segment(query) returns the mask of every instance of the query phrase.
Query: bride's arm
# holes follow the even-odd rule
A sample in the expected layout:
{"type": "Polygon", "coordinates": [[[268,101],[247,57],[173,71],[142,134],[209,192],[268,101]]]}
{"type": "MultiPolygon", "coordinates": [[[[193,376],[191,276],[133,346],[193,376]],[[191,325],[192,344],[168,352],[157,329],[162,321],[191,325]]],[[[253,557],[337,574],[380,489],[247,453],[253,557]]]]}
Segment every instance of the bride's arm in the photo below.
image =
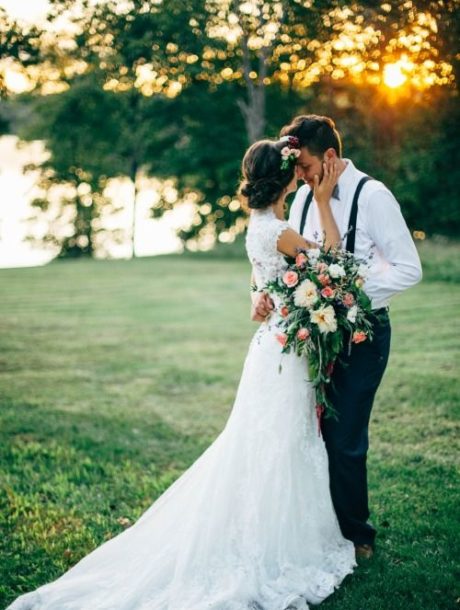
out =
{"type": "Polygon", "coordinates": [[[251,317],[250,315],[252,321],[261,322],[265,321],[267,317],[271,312],[275,308],[272,300],[268,294],[264,292],[252,291],[252,287],[255,283],[254,273],[252,271],[251,278],[251,317]]]}
{"type": "Polygon", "coordinates": [[[340,246],[341,242],[341,237],[330,207],[330,201],[333,190],[336,184],[340,173],[337,162],[332,160],[323,164],[324,174],[320,183],[318,174],[314,176],[314,196],[320,215],[320,221],[324,234],[324,245],[327,250],[333,247],[340,246]]]}
{"type": "MultiPolygon", "coordinates": [[[[319,211],[321,224],[324,234],[324,245],[326,249],[341,245],[341,237],[330,207],[330,201],[333,190],[337,182],[340,172],[337,162],[332,160],[323,164],[324,170],[324,174],[320,183],[318,175],[314,176],[314,197],[319,211]]],[[[299,250],[303,250],[318,247],[318,244],[308,241],[292,229],[286,229],[281,235],[277,243],[277,248],[279,252],[291,257],[296,256],[299,250]]]]}
{"type": "Polygon", "coordinates": [[[281,234],[277,243],[277,250],[281,253],[287,256],[294,257],[298,254],[300,250],[304,250],[318,247],[318,245],[305,239],[301,235],[291,228],[286,228],[281,234]]]}

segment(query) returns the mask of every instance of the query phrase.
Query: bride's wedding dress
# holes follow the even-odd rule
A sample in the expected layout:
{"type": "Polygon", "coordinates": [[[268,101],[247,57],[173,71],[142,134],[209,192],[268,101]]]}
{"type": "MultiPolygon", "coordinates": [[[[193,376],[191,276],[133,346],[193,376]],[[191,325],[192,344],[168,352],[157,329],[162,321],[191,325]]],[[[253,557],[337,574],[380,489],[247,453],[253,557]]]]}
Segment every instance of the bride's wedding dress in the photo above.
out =
{"type": "MultiPolygon", "coordinates": [[[[327,456],[322,438],[318,436],[313,389],[306,379],[306,361],[292,354],[281,355],[281,347],[276,339],[276,311],[269,321],[261,325],[251,342],[232,412],[223,431],[206,451],[143,515],[133,526],[93,551],[59,579],[17,599],[7,610],[284,610],[288,609],[306,610],[309,602],[318,603],[331,594],[355,565],[353,544],[342,537],[330,499],[327,456]]],[[[278,237],[288,225],[275,217],[273,209],[252,212],[247,235],[247,249],[258,288],[282,273],[285,267],[284,257],[275,250],[278,237]]]]}

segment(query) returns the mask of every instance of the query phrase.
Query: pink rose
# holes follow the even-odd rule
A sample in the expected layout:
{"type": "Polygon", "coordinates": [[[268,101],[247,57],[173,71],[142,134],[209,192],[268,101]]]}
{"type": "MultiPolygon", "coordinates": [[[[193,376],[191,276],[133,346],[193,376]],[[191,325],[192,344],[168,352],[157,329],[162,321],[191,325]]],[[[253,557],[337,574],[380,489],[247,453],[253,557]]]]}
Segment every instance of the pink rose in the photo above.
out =
{"type": "Polygon", "coordinates": [[[331,298],[335,295],[335,291],[329,286],[327,286],[321,290],[321,295],[325,298],[331,298]]]}
{"type": "Polygon", "coordinates": [[[350,293],[346,293],[343,297],[343,301],[342,299],[343,304],[347,307],[351,307],[354,303],[354,298],[352,294],[350,293]]]}
{"type": "Polygon", "coordinates": [[[291,153],[291,149],[288,147],[290,146],[286,146],[282,148],[280,152],[282,157],[288,157],[291,153]]]}
{"type": "Polygon", "coordinates": [[[286,318],[289,314],[289,310],[287,306],[282,306],[280,310],[280,315],[284,318],[286,318]]]}
{"type": "Polygon", "coordinates": [[[287,271],[283,276],[283,282],[290,288],[291,288],[297,285],[299,279],[298,274],[294,271],[287,271]]]}
{"type": "Polygon", "coordinates": [[[276,340],[280,343],[282,347],[286,347],[285,346],[287,342],[287,335],[283,333],[281,333],[276,335],[276,340]]]}
{"type": "Polygon", "coordinates": [[[328,266],[326,263],[322,262],[321,262],[317,264],[317,269],[320,273],[324,274],[327,270],[328,272],[328,266]]]}
{"type": "Polygon", "coordinates": [[[297,338],[302,341],[306,340],[310,335],[310,333],[308,329],[306,328],[300,328],[297,332],[297,338]]]}
{"type": "Polygon", "coordinates": [[[307,256],[303,253],[302,252],[298,254],[295,259],[295,263],[298,268],[303,268],[306,264],[308,260],[307,256]]]}
{"type": "Polygon", "coordinates": [[[363,331],[355,331],[353,334],[352,341],[357,344],[362,342],[366,340],[367,338],[367,334],[363,331]]]}
{"type": "Polygon", "coordinates": [[[322,273],[318,275],[318,279],[321,284],[321,285],[325,286],[329,284],[330,284],[331,281],[329,276],[326,274],[322,274],[322,273]]]}

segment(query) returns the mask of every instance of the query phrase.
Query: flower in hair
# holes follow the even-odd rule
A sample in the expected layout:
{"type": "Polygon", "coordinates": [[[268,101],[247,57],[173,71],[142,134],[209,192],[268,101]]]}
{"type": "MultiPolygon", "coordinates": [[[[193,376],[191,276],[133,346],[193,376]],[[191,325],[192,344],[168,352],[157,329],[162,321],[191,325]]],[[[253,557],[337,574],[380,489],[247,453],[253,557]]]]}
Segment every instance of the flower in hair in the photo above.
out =
{"type": "Polygon", "coordinates": [[[297,160],[301,153],[300,147],[300,143],[298,138],[294,136],[284,136],[279,140],[282,142],[286,142],[286,146],[283,147],[280,152],[282,160],[280,170],[289,169],[291,163],[297,160]]]}

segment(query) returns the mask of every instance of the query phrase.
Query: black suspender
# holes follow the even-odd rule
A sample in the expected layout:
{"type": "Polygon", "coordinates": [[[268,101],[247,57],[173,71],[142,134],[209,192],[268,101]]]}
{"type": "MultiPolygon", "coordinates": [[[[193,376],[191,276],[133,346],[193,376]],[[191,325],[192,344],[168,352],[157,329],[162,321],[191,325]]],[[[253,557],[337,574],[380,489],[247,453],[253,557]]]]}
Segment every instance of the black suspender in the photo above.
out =
{"type": "Polygon", "coordinates": [[[358,184],[353,198],[348,227],[348,232],[346,244],[346,250],[354,254],[355,247],[356,226],[358,207],[358,201],[360,193],[365,183],[372,179],[368,176],[363,176],[360,180],[358,184]]]}
{"type": "Polygon", "coordinates": [[[301,236],[302,235],[305,227],[307,212],[313,197],[313,190],[310,190],[308,194],[307,195],[302,212],[299,232],[301,236]]]}
{"type": "MultiPolygon", "coordinates": [[[[352,203],[348,226],[346,249],[350,252],[354,253],[356,232],[356,224],[358,208],[358,201],[361,190],[366,182],[372,179],[368,176],[364,176],[360,180],[355,191],[352,203]]],[[[306,198],[302,212],[300,224],[299,232],[302,236],[305,226],[308,209],[313,198],[313,191],[311,189],[306,198]]]]}

